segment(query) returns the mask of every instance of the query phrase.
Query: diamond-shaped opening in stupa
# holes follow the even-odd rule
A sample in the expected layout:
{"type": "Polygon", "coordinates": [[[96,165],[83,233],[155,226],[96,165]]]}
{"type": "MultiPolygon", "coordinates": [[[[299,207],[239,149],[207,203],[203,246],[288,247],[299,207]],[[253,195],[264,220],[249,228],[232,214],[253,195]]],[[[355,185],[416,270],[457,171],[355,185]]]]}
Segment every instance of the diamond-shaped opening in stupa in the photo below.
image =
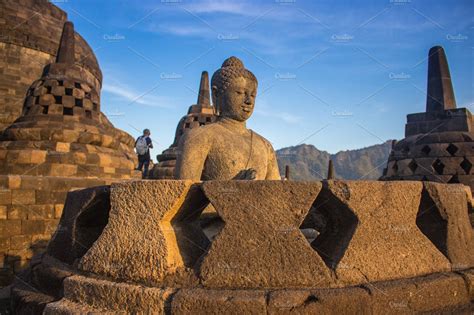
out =
{"type": "Polygon", "coordinates": [[[464,170],[466,174],[470,174],[472,168],[472,164],[465,156],[464,158],[460,165],[463,170],[464,170]]]}
{"type": "Polygon", "coordinates": [[[329,268],[335,269],[340,261],[343,257],[355,232],[359,221],[351,209],[338,198],[327,188],[323,188],[304,220],[300,228],[313,249],[317,252],[329,268]]]}
{"type": "Polygon", "coordinates": [[[214,207],[209,203],[204,210],[199,219],[199,223],[204,233],[211,243],[224,227],[225,223],[216,211],[214,207]]]}
{"type": "Polygon", "coordinates": [[[445,166],[441,161],[442,160],[437,159],[432,165],[433,168],[438,175],[443,175],[443,173],[445,166]]]}
{"type": "Polygon", "coordinates": [[[425,145],[421,150],[425,155],[429,155],[430,151],[431,153],[431,148],[427,145],[425,145]]]}
{"type": "Polygon", "coordinates": [[[448,254],[447,249],[447,221],[443,219],[438,208],[433,200],[430,196],[428,192],[424,189],[422,193],[422,196],[417,216],[416,223],[421,232],[427,237],[440,252],[447,257],[448,254]]]}
{"type": "Polygon", "coordinates": [[[78,245],[73,247],[71,255],[77,258],[82,257],[92,246],[102,233],[108,223],[110,208],[110,188],[104,185],[103,189],[97,188],[93,200],[84,205],[79,215],[75,220],[72,238],[74,243],[78,245]]]}
{"type": "MultiPolygon", "coordinates": [[[[195,267],[200,258],[207,253],[212,242],[213,238],[208,237],[208,234],[202,223],[202,219],[210,209],[210,201],[197,183],[190,188],[184,201],[174,217],[171,220],[171,224],[174,230],[174,237],[186,267],[195,267]]],[[[220,232],[221,228],[217,230],[216,235],[220,232]]],[[[215,210],[213,215],[218,216],[215,210]]]]}
{"type": "Polygon", "coordinates": [[[457,146],[451,143],[450,143],[446,149],[446,150],[451,156],[455,156],[456,152],[459,150],[457,146]]]}
{"type": "Polygon", "coordinates": [[[412,172],[413,173],[415,173],[416,169],[417,171],[418,165],[414,159],[412,159],[408,165],[408,166],[412,172]]]}

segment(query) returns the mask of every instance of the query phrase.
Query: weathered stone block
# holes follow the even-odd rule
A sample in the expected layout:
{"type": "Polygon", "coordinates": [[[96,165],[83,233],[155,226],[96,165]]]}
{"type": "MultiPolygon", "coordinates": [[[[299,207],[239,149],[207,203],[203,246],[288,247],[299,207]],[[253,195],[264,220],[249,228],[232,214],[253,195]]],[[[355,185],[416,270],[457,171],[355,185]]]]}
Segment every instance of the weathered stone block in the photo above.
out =
{"type": "Polygon", "coordinates": [[[12,196],[11,191],[10,189],[0,188],[0,205],[11,205],[12,201],[12,196]]]}
{"type": "Polygon", "coordinates": [[[474,266],[474,235],[468,214],[468,202],[466,192],[463,185],[459,185],[453,184],[449,185],[427,182],[425,182],[422,200],[419,214],[417,220],[418,225],[423,232],[433,243],[451,262],[453,269],[466,269],[474,266]]]}
{"type": "Polygon", "coordinates": [[[203,284],[208,287],[250,288],[331,286],[333,282],[328,269],[317,252],[312,249],[299,228],[321,189],[321,182],[263,181],[210,181],[202,183],[202,188],[208,198],[225,224],[223,228],[213,241],[200,269],[200,274],[203,284]]]}
{"type": "Polygon", "coordinates": [[[55,164],[49,164],[48,166],[49,172],[48,172],[50,176],[72,176],[76,174],[77,170],[77,165],[59,164],[53,163],[55,164]]]}
{"type": "Polygon", "coordinates": [[[409,279],[380,283],[373,283],[365,286],[370,290],[372,297],[373,314],[400,314],[427,313],[443,309],[469,304],[470,301],[467,289],[463,279],[460,275],[450,274],[437,274],[421,278],[409,279]]]}
{"type": "Polygon", "coordinates": [[[35,191],[33,190],[25,190],[19,189],[21,190],[12,190],[12,204],[15,205],[30,205],[35,204],[35,191]]]}
{"type": "Polygon", "coordinates": [[[63,107],[62,105],[54,104],[54,100],[48,107],[48,114],[53,115],[62,115],[63,113],[63,107]]]}
{"type": "Polygon", "coordinates": [[[20,189],[21,185],[21,176],[11,175],[9,176],[8,177],[8,188],[13,189],[20,189]]]}
{"type": "Polygon", "coordinates": [[[75,101],[74,97],[69,95],[66,95],[62,97],[62,105],[67,108],[73,108],[75,105],[75,101]]]}
{"type": "Polygon", "coordinates": [[[28,219],[31,220],[54,219],[54,206],[52,205],[29,205],[28,208],[28,219]]]}
{"type": "Polygon", "coordinates": [[[349,287],[351,288],[331,289],[307,290],[282,290],[270,292],[268,298],[268,314],[360,314],[371,314],[371,298],[367,290],[357,287],[349,287]]]}
{"type": "Polygon", "coordinates": [[[45,225],[43,220],[21,220],[21,234],[29,235],[38,234],[44,234],[45,232],[45,225]]]}
{"type": "Polygon", "coordinates": [[[8,214],[8,210],[7,206],[3,205],[4,206],[0,206],[0,219],[5,220],[7,219],[8,214]]]}
{"type": "Polygon", "coordinates": [[[44,220],[44,223],[45,229],[43,234],[47,234],[51,235],[55,232],[58,227],[58,221],[60,220],[52,219],[46,219],[48,220],[44,220]]]}
{"type": "Polygon", "coordinates": [[[83,108],[86,110],[91,110],[93,109],[93,105],[91,100],[86,98],[87,99],[83,99],[83,108]]]}
{"type": "Polygon", "coordinates": [[[323,191],[327,200],[320,199],[316,202],[315,206],[326,219],[336,224],[327,224],[323,231],[312,244],[317,251],[321,252],[329,266],[334,269],[338,280],[338,284],[342,286],[353,284],[419,276],[430,273],[448,271],[451,267],[449,262],[446,258],[426,237],[419,229],[416,223],[422,191],[422,182],[328,181],[323,191]],[[333,214],[344,209],[349,211],[357,217],[357,226],[351,225],[345,228],[344,222],[338,222],[333,214]],[[367,259],[367,253],[375,259],[367,259]]]}
{"type": "Polygon", "coordinates": [[[180,289],[174,296],[171,305],[171,313],[176,315],[181,314],[229,314],[266,314],[266,300],[264,291],[254,290],[217,290],[195,289],[180,289]]]}
{"type": "MultiPolygon", "coordinates": [[[[53,95],[49,94],[44,94],[46,95],[41,95],[39,98],[38,103],[41,105],[47,106],[55,104],[55,99],[53,95]]],[[[48,109],[51,110],[51,107],[48,109]]]]}
{"type": "Polygon", "coordinates": [[[70,143],[58,142],[56,144],[56,151],[59,152],[70,152],[70,143]]]}
{"type": "Polygon", "coordinates": [[[75,119],[80,119],[77,117],[82,117],[84,114],[84,109],[82,107],[74,106],[73,109],[73,114],[75,119]]]}
{"type": "Polygon", "coordinates": [[[43,177],[29,176],[22,176],[21,189],[37,189],[40,187],[43,189],[48,189],[48,181],[47,179],[43,177]]]}
{"type": "Polygon", "coordinates": [[[8,208],[8,219],[27,219],[28,217],[28,206],[19,205],[15,205],[8,208]]]}
{"type": "Polygon", "coordinates": [[[17,235],[19,235],[22,233],[22,229],[21,220],[0,220],[0,236],[5,237],[17,235]]]}
{"type": "MultiPolygon", "coordinates": [[[[10,237],[0,237],[0,252],[5,252],[9,250],[10,248],[10,237]]],[[[0,268],[3,268],[3,257],[0,260],[0,268]]],[[[1,256],[2,256],[4,255],[0,255],[1,256]]]]}
{"type": "Polygon", "coordinates": [[[35,88],[33,94],[35,96],[40,96],[46,94],[47,90],[46,87],[42,86],[38,86],[40,87],[35,88]]]}
{"type": "Polygon", "coordinates": [[[195,202],[186,202],[186,197],[193,183],[189,181],[136,181],[117,184],[113,184],[111,188],[111,207],[108,223],[99,238],[82,258],[79,264],[79,269],[102,275],[106,275],[113,278],[152,283],[161,281],[164,277],[186,267],[190,267],[205,249],[207,240],[201,230],[196,228],[196,224],[192,219],[196,218],[202,210],[195,202]],[[194,246],[194,251],[185,250],[181,248],[188,248],[190,239],[194,246]],[[194,208],[186,208],[187,204],[194,208]]]}
{"type": "Polygon", "coordinates": [[[117,283],[105,280],[100,280],[78,276],[73,276],[64,280],[64,297],[71,301],[81,304],[88,305],[95,308],[130,313],[159,314],[166,314],[165,310],[169,309],[171,297],[174,292],[174,289],[165,289],[155,288],[123,283],[117,283]]]}
{"type": "Polygon", "coordinates": [[[62,299],[58,301],[51,300],[51,302],[44,305],[42,310],[42,314],[47,315],[68,315],[89,314],[99,314],[108,315],[117,314],[117,312],[110,312],[103,310],[97,309],[76,303],[74,303],[66,299],[62,299]]]}
{"type": "Polygon", "coordinates": [[[77,99],[83,99],[85,95],[84,91],[81,89],[74,88],[73,91],[73,96],[77,99]]]}
{"type": "Polygon", "coordinates": [[[33,164],[39,164],[44,163],[46,159],[47,151],[33,150],[29,152],[31,159],[30,157],[30,162],[33,164]]]}
{"type": "Polygon", "coordinates": [[[65,95],[65,87],[63,86],[53,86],[52,88],[52,92],[51,92],[52,94],[57,96],[61,96],[65,95]]]}
{"type": "Polygon", "coordinates": [[[10,244],[10,248],[15,250],[18,249],[23,249],[28,247],[31,243],[31,236],[25,235],[19,235],[15,236],[12,236],[11,239],[10,244]]]}
{"type": "Polygon", "coordinates": [[[473,301],[474,301],[474,269],[469,269],[471,270],[466,270],[459,273],[463,276],[463,277],[466,283],[467,288],[469,293],[470,300],[473,301]]]}

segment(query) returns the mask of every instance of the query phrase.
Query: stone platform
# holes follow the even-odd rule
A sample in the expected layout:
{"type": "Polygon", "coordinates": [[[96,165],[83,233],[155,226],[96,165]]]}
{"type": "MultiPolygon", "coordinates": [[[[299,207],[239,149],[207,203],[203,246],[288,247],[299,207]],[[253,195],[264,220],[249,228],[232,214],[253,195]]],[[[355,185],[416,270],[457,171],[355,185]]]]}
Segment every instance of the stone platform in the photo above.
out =
{"type": "Polygon", "coordinates": [[[133,181],[69,192],[59,226],[44,255],[37,257],[15,283],[12,292],[13,310],[18,313],[72,314],[92,312],[107,313],[226,314],[346,313],[468,312],[473,310],[474,292],[474,247],[473,230],[469,222],[466,191],[463,185],[413,182],[329,181],[317,182],[269,181],[211,181],[197,184],[189,181],[160,180],[156,181],[133,181]],[[201,225],[202,212],[210,203],[214,207],[216,220],[222,222],[215,237],[208,237],[201,225]],[[315,239],[306,238],[304,230],[312,229],[319,233],[315,239]]]}
{"type": "Polygon", "coordinates": [[[181,288],[145,288],[140,286],[78,276],[71,276],[64,281],[64,298],[59,301],[47,304],[43,314],[107,313],[111,314],[124,313],[187,314],[346,314],[399,314],[440,311],[453,312],[474,311],[473,299],[474,269],[462,272],[434,274],[429,276],[395,281],[380,282],[353,287],[334,289],[233,290],[221,290],[198,288],[187,289],[181,288]]]}

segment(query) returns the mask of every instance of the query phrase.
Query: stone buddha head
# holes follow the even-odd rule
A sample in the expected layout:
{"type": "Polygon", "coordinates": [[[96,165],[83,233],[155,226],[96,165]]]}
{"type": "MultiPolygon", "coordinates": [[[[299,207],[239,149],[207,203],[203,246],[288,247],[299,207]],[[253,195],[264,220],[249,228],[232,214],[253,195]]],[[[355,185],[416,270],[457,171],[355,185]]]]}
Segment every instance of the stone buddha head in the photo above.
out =
{"type": "Polygon", "coordinates": [[[212,94],[212,98],[219,116],[242,122],[246,121],[252,115],[254,108],[258,82],[254,74],[245,68],[241,60],[235,57],[230,57],[224,61],[221,68],[215,72],[211,80],[212,94]]]}

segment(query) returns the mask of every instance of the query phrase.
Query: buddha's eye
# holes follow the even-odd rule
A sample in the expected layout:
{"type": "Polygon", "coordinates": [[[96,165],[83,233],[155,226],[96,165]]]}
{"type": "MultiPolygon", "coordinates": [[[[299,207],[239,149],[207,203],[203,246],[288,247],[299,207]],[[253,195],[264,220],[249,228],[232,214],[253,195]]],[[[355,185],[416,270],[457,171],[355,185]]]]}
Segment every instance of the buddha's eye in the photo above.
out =
{"type": "Polygon", "coordinates": [[[245,93],[242,91],[237,90],[236,93],[240,95],[245,93]]]}

